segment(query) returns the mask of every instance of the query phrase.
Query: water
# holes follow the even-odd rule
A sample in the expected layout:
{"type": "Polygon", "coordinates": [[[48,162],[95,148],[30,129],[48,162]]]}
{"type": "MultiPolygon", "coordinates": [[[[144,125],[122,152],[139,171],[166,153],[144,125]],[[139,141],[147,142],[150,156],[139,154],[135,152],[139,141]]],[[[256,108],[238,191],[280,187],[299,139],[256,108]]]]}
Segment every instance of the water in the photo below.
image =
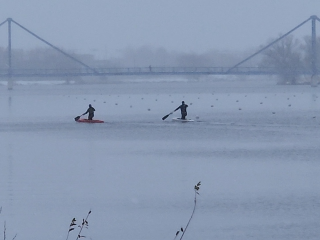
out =
{"type": "MultiPolygon", "coordinates": [[[[194,196],[193,187],[198,181],[202,182],[195,215],[183,239],[318,239],[320,234],[319,221],[320,216],[319,169],[320,142],[319,89],[308,86],[278,86],[272,81],[200,81],[126,82],[91,85],[16,85],[13,91],[8,91],[5,86],[1,86],[0,147],[1,164],[0,203],[1,209],[0,222],[6,221],[6,239],[12,239],[16,233],[18,239],[66,239],[68,228],[73,216],[81,222],[91,208],[89,228],[83,230],[83,235],[91,239],[137,240],[146,239],[173,239],[177,230],[185,226],[192,212],[194,196]],[[190,123],[171,122],[171,117],[179,116],[178,111],[163,122],[161,118],[176,108],[183,99],[189,106],[189,117],[197,121],[190,123]],[[95,119],[105,120],[106,124],[84,124],[74,122],[73,118],[85,112],[89,102],[97,109],[95,119]]],[[[68,239],[75,239],[78,232],[71,232],[68,239]]]]}

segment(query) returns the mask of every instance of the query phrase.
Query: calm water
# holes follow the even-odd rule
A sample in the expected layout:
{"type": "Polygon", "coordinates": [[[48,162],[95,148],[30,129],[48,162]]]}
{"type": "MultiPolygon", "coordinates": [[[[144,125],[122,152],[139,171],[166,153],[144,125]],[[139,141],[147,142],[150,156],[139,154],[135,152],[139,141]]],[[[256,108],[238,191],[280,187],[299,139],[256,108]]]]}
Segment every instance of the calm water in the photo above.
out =
{"type": "MultiPolygon", "coordinates": [[[[6,221],[7,239],[12,239],[16,233],[17,239],[48,240],[66,239],[68,228],[72,218],[83,219],[91,208],[88,227],[82,234],[93,240],[104,239],[123,240],[162,239],[173,239],[177,230],[185,226],[192,212],[194,195],[193,187],[198,181],[202,181],[196,213],[183,239],[258,239],[319,239],[320,199],[320,160],[320,120],[319,89],[308,86],[278,86],[272,81],[236,81],[160,82],[156,83],[136,82],[124,82],[101,85],[37,85],[15,86],[13,91],[8,91],[5,86],[0,86],[0,97],[2,113],[0,117],[0,177],[0,205],[2,209],[0,223],[6,221]],[[183,99],[189,106],[189,117],[197,121],[190,123],[171,122],[171,115],[165,122],[160,119],[176,108],[183,99]],[[105,124],[83,124],[74,122],[73,118],[85,112],[89,102],[96,108],[96,119],[106,120],[105,124]]],[[[77,232],[71,232],[68,239],[76,239],[77,232]]],[[[172,117],[180,116],[177,111],[172,117]]]]}

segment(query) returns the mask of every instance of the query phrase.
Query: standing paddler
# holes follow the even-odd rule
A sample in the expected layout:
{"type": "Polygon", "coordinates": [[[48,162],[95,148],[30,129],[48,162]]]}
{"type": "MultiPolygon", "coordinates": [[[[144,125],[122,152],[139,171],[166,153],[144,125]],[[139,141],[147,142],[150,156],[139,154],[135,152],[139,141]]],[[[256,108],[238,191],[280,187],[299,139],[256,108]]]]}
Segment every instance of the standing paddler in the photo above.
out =
{"type": "Polygon", "coordinates": [[[93,105],[89,104],[89,107],[85,113],[81,115],[86,115],[88,112],[88,120],[92,120],[94,116],[94,113],[95,109],[91,106],[93,105]]]}
{"type": "Polygon", "coordinates": [[[181,111],[181,119],[185,120],[187,118],[185,118],[187,115],[187,109],[188,105],[184,103],[186,102],[182,101],[182,104],[174,110],[174,112],[178,110],[179,108],[181,111]]]}

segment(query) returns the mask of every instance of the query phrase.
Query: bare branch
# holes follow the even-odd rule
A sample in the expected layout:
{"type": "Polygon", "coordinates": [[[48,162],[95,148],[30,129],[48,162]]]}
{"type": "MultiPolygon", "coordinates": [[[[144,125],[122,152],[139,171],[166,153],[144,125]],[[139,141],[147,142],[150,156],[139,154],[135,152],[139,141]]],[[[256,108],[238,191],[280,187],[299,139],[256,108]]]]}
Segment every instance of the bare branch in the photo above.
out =
{"type": "Polygon", "coordinates": [[[14,240],[17,236],[17,234],[15,234],[15,236],[11,239],[14,240]]]}

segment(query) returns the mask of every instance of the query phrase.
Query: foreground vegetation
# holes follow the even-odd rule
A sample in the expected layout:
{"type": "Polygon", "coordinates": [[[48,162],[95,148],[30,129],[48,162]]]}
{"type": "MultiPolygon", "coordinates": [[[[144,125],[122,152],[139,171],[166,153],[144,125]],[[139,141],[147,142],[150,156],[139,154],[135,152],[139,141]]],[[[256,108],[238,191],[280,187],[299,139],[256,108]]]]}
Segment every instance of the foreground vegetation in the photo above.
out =
{"type": "MultiPolygon", "coordinates": [[[[70,222],[66,238],[66,240],[68,240],[71,232],[75,231],[77,227],[78,231],[76,236],[76,240],[78,240],[81,238],[86,238],[86,236],[82,234],[82,233],[84,229],[88,229],[89,226],[88,219],[91,213],[90,209],[85,218],[82,219],[81,223],[77,222],[76,218],[72,218],[71,223],[70,222]]],[[[194,204],[192,213],[185,227],[181,227],[176,233],[174,239],[175,239],[181,235],[179,240],[182,240],[184,235],[186,232],[195,212],[197,203],[197,195],[199,195],[200,185],[201,187],[201,182],[198,182],[194,187],[194,204]]],[[[3,235],[3,240],[7,240],[6,227],[6,222],[4,222],[3,235]]],[[[16,233],[12,239],[13,240],[17,237],[16,233]]],[[[2,211],[2,207],[0,207],[0,215],[2,211]]]]}

